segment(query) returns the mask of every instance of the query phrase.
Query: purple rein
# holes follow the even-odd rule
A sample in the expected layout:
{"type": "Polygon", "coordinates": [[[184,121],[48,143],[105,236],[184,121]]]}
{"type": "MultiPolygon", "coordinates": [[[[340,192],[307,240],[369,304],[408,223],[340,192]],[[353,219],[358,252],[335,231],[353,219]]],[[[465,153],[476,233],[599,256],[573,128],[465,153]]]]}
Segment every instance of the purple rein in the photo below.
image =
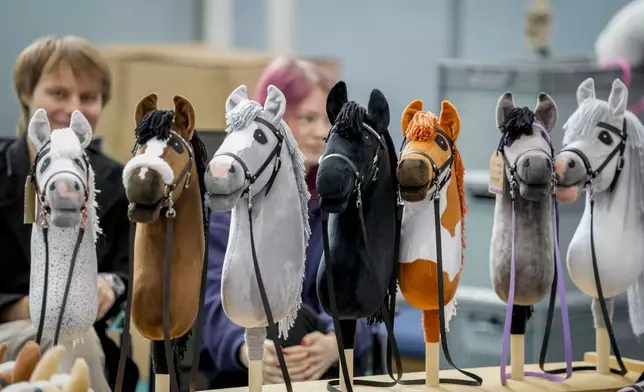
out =
{"type": "MultiPolygon", "coordinates": [[[[572,376],[572,354],[570,332],[569,319],[567,307],[564,277],[564,272],[562,266],[559,249],[557,226],[556,222],[557,208],[556,201],[553,194],[553,207],[552,211],[555,258],[555,262],[557,274],[557,293],[560,299],[563,331],[566,366],[566,376],[564,377],[546,373],[534,372],[524,372],[525,376],[537,377],[559,382],[566,380],[572,376]]],[[[512,195],[512,241],[509,291],[503,337],[501,358],[500,373],[502,385],[506,385],[507,379],[511,374],[506,372],[510,335],[510,331],[512,320],[512,313],[515,291],[515,276],[516,272],[515,247],[516,222],[515,203],[515,197],[512,195]]],[[[549,134],[541,124],[534,122],[533,125],[541,129],[541,133],[550,144],[549,134]]]]}

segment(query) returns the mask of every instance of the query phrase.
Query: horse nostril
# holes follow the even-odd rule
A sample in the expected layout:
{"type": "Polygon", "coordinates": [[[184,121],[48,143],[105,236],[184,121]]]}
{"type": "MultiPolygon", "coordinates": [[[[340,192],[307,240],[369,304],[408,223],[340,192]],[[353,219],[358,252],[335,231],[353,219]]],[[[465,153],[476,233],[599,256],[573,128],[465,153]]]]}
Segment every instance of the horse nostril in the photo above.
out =
{"type": "Polygon", "coordinates": [[[526,158],[523,163],[523,166],[526,167],[526,168],[530,166],[530,162],[529,158],[526,158]]]}
{"type": "Polygon", "coordinates": [[[51,183],[53,184],[50,184],[49,189],[50,191],[54,191],[55,189],[55,183],[51,183]]]}
{"type": "Polygon", "coordinates": [[[230,173],[234,174],[236,170],[235,171],[235,167],[231,165],[229,169],[229,173],[230,173]]]}
{"type": "Polygon", "coordinates": [[[576,166],[576,162],[573,160],[569,160],[567,166],[571,169],[575,167],[576,166]]]}
{"type": "Polygon", "coordinates": [[[74,182],[74,187],[76,191],[80,190],[80,186],[79,186],[78,182],[74,182]]]}
{"type": "Polygon", "coordinates": [[[402,169],[405,164],[405,160],[401,160],[399,163],[399,168],[402,169]]]}

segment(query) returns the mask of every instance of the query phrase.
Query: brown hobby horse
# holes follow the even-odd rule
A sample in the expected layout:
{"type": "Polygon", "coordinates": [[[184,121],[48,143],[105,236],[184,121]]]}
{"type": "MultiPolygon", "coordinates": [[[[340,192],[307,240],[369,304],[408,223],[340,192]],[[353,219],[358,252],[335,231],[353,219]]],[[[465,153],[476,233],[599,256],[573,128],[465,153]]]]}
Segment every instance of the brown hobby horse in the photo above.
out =
{"type": "MultiPolygon", "coordinates": [[[[205,236],[208,232],[208,212],[204,207],[205,187],[202,180],[207,163],[207,150],[194,129],[195,117],[193,106],[184,97],[174,96],[174,110],[157,110],[157,96],[153,93],[140,100],[135,111],[136,127],[135,131],[136,143],[132,157],[123,170],[123,180],[129,204],[128,217],[136,227],[133,248],[133,261],[130,266],[130,286],[124,335],[128,333],[130,310],[135,327],[143,336],[153,341],[152,345],[155,374],[169,374],[171,390],[179,391],[175,367],[181,360],[191,328],[199,314],[194,340],[195,344],[200,343],[201,317],[205,271],[205,236]]],[[[190,389],[194,392],[194,382],[199,360],[198,347],[194,351],[190,389]]],[[[120,390],[122,378],[117,376],[117,390],[120,390]]]]}

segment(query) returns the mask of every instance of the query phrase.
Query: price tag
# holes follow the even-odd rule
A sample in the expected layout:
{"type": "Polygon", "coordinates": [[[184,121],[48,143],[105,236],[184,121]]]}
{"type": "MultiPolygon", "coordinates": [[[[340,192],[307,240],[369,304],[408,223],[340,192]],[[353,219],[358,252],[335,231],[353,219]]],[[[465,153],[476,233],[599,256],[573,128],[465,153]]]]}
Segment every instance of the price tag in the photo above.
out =
{"type": "Polygon", "coordinates": [[[490,175],[488,191],[493,194],[503,194],[504,178],[505,174],[504,169],[504,163],[502,155],[499,151],[495,151],[491,157],[490,162],[489,177],[490,175]]]}

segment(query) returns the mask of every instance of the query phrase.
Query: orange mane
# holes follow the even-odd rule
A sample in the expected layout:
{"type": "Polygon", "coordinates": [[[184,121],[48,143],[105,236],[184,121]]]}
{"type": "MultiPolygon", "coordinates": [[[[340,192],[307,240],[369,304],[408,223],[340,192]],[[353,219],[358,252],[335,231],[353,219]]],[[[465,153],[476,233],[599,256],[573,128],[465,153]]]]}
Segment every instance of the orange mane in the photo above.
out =
{"type": "MultiPolygon", "coordinates": [[[[405,135],[407,142],[412,141],[419,141],[424,142],[432,140],[436,134],[435,128],[440,129],[448,135],[452,133],[449,127],[443,125],[439,122],[439,118],[431,112],[419,110],[414,115],[408,125],[405,135]]],[[[465,215],[467,211],[466,201],[464,187],[464,178],[465,168],[458,148],[454,142],[454,157],[452,167],[452,175],[455,179],[459,196],[460,206],[461,236],[462,248],[466,249],[465,228],[465,215]]],[[[461,265],[465,259],[463,254],[461,265]]],[[[448,204],[447,209],[450,208],[448,197],[448,204]]]]}

